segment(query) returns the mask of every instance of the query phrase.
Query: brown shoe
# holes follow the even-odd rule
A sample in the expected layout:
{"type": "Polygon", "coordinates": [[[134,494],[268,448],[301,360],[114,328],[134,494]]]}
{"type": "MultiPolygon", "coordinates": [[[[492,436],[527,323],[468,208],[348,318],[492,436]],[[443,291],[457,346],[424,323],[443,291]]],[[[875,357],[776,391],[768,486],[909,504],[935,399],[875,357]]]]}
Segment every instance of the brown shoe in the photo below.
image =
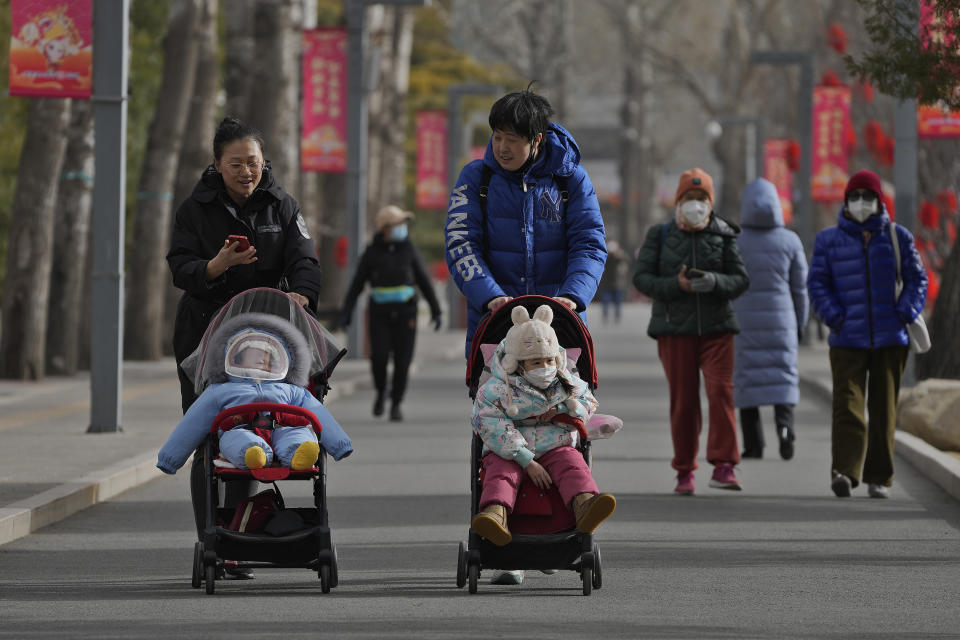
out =
{"type": "Polygon", "coordinates": [[[571,504],[576,520],[576,528],[582,533],[591,533],[607,518],[614,513],[616,505],[615,497],[607,493],[596,495],[589,493],[583,493],[574,497],[571,504]]]}
{"type": "Polygon", "coordinates": [[[471,526],[476,533],[497,546],[503,546],[511,542],[512,536],[506,525],[507,513],[506,509],[503,505],[493,504],[487,506],[472,519],[471,526]]]}

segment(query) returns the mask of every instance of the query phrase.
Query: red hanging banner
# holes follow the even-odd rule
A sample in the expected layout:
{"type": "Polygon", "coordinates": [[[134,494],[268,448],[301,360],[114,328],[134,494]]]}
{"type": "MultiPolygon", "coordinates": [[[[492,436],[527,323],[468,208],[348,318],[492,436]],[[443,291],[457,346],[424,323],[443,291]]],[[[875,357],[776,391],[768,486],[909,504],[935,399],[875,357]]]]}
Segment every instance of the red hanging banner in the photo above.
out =
{"type": "Polygon", "coordinates": [[[782,209],[785,226],[791,226],[793,222],[793,214],[792,193],[793,185],[789,157],[791,140],[785,139],[766,139],[764,143],[764,178],[768,180],[776,187],[782,209]]]}
{"type": "Polygon", "coordinates": [[[11,0],[11,42],[9,58],[9,91],[11,95],[34,97],[69,98],[90,98],[92,85],[92,0],[11,0]]]}
{"type": "Polygon", "coordinates": [[[321,28],[303,32],[302,74],[303,78],[303,104],[301,150],[301,170],[307,172],[344,173],[346,169],[347,140],[346,71],[346,30],[342,28],[321,28]]]}
{"type": "Polygon", "coordinates": [[[846,152],[847,131],[850,126],[850,110],[851,92],[848,86],[816,86],[813,95],[813,131],[811,196],[814,201],[831,203],[843,201],[844,188],[848,179],[848,158],[846,152]]]}
{"type": "Polygon", "coordinates": [[[449,197],[446,162],[447,154],[447,113],[441,110],[425,110],[417,113],[416,120],[417,152],[417,173],[415,206],[419,209],[446,209],[449,197]]]}
{"type": "MultiPolygon", "coordinates": [[[[960,111],[954,111],[939,104],[934,105],[917,105],[918,138],[951,138],[960,137],[960,111]]],[[[957,44],[956,38],[953,34],[955,29],[950,16],[941,19],[935,14],[934,4],[935,0],[920,0],[920,36],[923,46],[927,47],[931,45],[938,46],[956,48],[957,44]]]]}

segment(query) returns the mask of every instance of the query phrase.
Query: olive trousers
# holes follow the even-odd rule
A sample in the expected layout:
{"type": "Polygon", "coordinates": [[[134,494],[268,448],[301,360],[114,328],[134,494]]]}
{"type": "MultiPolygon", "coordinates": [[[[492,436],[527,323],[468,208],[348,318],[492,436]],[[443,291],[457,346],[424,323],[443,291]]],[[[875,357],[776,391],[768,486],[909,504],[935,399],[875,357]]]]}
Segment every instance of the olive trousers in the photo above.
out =
{"type": "Polygon", "coordinates": [[[854,487],[861,481],[868,483],[891,486],[894,469],[894,437],[896,424],[898,395],[908,354],[907,345],[872,349],[841,348],[831,347],[829,353],[833,384],[832,407],[832,470],[850,478],[854,487]]]}

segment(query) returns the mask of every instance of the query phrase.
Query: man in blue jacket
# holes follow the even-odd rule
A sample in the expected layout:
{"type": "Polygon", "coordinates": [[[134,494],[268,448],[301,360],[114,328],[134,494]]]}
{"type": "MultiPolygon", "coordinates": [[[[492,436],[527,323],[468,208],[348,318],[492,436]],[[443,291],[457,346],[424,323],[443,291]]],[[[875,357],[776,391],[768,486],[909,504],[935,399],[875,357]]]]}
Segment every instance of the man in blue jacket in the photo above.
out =
{"type": "Polygon", "coordinates": [[[837,497],[847,497],[863,478],[871,498],[886,498],[893,479],[894,437],[899,389],[908,353],[909,338],[905,329],[923,310],[928,282],[910,231],[896,224],[894,236],[890,218],[881,200],[882,188],[878,175],[863,169],[850,177],[837,225],[823,230],[817,235],[807,284],[814,309],[830,330],[829,345],[833,387],[831,488],[837,497]],[[898,242],[903,286],[899,293],[893,238],[898,242]],[[868,424],[864,412],[865,397],[869,415],[868,424]]]}
{"type": "MultiPolygon", "coordinates": [[[[593,185],[580,163],[580,151],[573,137],[561,126],[549,120],[554,111],[547,100],[528,89],[503,96],[493,104],[488,119],[492,134],[483,159],[472,161],[463,168],[451,196],[445,228],[446,262],[455,283],[468,301],[468,322],[465,350],[469,358],[470,343],[482,314],[493,311],[517,296],[535,294],[551,297],[579,313],[586,323],[585,309],[595,295],[607,256],[603,222],[593,185]]],[[[506,571],[496,573],[491,581],[497,584],[521,584],[523,571],[506,571]]]]}
{"type": "Polygon", "coordinates": [[[446,261],[453,279],[468,301],[467,349],[482,313],[495,310],[517,295],[536,294],[554,298],[585,316],[585,309],[594,296],[606,261],[605,233],[596,193],[580,161],[580,151],[574,139],[563,127],[548,120],[554,111],[546,99],[527,90],[508,94],[494,103],[488,118],[493,133],[483,159],[472,161],[463,168],[452,193],[445,228],[446,261]]]}

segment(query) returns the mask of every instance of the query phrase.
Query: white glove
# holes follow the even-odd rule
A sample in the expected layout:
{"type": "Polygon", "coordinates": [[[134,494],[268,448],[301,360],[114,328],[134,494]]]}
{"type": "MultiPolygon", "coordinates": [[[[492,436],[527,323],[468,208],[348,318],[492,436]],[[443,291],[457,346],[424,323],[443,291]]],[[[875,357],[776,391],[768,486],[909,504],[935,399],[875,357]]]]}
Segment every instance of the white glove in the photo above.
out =
{"type": "Polygon", "coordinates": [[[690,279],[690,287],[693,292],[703,293],[712,291],[716,286],[717,280],[714,272],[706,272],[702,277],[690,279]]]}

